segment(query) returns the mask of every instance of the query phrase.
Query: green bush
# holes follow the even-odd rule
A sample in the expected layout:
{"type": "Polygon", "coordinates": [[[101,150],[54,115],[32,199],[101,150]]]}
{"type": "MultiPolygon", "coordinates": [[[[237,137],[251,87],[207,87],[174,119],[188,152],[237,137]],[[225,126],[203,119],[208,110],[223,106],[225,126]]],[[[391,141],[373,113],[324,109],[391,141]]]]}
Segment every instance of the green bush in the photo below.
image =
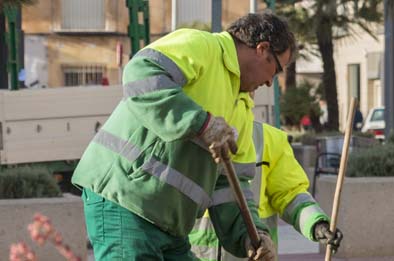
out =
{"type": "Polygon", "coordinates": [[[285,125],[292,126],[299,126],[301,118],[305,115],[311,116],[311,114],[320,115],[320,109],[317,98],[316,93],[317,86],[312,83],[307,81],[303,81],[295,88],[291,88],[287,89],[285,93],[281,97],[281,101],[280,105],[281,111],[281,115],[284,119],[285,125]]]}
{"type": "Polygon", "coordinates": [[[0,199],[13,198],[25,198],[48,197],[56,197],[62,195],[61,191],[55,180],[46,168],[33,167],[25,166],[20,167],[10,168],[2,168],[0,171],[0,199]]]}
{"type": "Polygon", "coordinates": [[[350,154],[347,169],[346,175],[349,177],[367,177],[374,176],[378,177],[387,176],[394,176],[394,143],[388,143],[384,145],[377,145],[370,148],[357,151],[350,154]]]}
{"type": "MultiPolygon", "coordinates": [[[[313,131],[309,131],[295,137],[295,142],[300,142],[304,145],[316,145],[316,140],[320,138],[329,137],[339,136],[343,136],[344,134],[338,131],[326,131],[318,133],[316,133],[313,131]]],[[[358,137],[366,139],[370,139],[374,140],[373,135],[374,134],[369,133],[353,132],[351,137],[358,137]]],[[[372,141],[371,144],[373,143],[372,141]]]]}

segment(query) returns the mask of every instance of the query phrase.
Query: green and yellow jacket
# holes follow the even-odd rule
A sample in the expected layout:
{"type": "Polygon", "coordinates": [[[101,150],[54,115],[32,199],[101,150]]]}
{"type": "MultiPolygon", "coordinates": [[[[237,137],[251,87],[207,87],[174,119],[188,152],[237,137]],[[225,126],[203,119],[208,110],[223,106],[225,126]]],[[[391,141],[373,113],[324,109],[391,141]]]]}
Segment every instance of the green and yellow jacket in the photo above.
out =
{"type": "MultiPolygon", "coordinates": [[[[254,148],[257,159],[257,174],[251,183],[252,197],[254,196],[258,206],[258,212],[260,220],[268,227],[271,237],[276,245],[278,244],[278,218],[279,216],[307,238],[313,241],[313,225],[320,221],[329,219],[311,195],[308,193],[309,181],[304,171],[295,158],[291,147],[288,142],[286,133],[267,124],[250,121],[247,125],[253,126],[253,132],[254,148]]],[[[218,247],[219,243],[215,235],[214,227],[210,222],[210,216],[207,212],[202,219],[198,219],[189,237],[192,245],[192,250],[200,260],[209,261],[214,261],[219,260],[218,255],[219,251],[218,247]]],[[[247,121],[250,119],[250,110],[243,110],[244,114],[237,116],[247,121]]],[[[249,98],[245,97],[241,101],[246,102],[246,107],[253,108],[253,101],[249,98]]],[[[250,190],[244,190],[245,196],[250,198],[250,190]]],[[[236,113],[242,113],[242,110],[237,110],[236,113]]],[[[234,200],[229,197],[228,201],[234,200]]]]}
{"type": "Polygon", "coordinates": [[[252,182],[252,188],[256,200],[259,206],[258,208],[259,216],[268,227],[270,231],[271,236],[276,244],[278,244],[278,236],[277,229],[279,216],[285,221],[310,240],[314,240],[313,233],[314,224],[322,220],[329,221],[328,217],[308,191],[309,185],[309,181],[307,175],[294,156],[293,151],[288,141],[286,133],[270,125],[254,122],[254,138],[257,156],[261,161],[257,163],[259,173],[252,182]]]}
{"type": "MultiPolygon", "coordinates": [[[[124,96],[117,107],[86,149],[72,178],[72,182],[77,186],[89,189],[105,198],[118,204],[156,225],[162,230],[178,237],[186,237],[191,230],[197,217],[201,217],[207,208],[212,209],[212,220],[216,227],[221,242],[228,251],[238,256],[246,256],[243,244],[246,235],[246,231],[235,203],[216,205],[221,196],[216,192],[226,192],[228,184],[222,170],[217,167],[206,147],[199,138],[200,132],[206,121],[208,111],[215,116],[222,116],[230,124],[236,120],[233,116],[240,89],[240,73],[235,45],[231,36],[227,32],[216,34],[188,29],[182,29],[174,32],[149,45],[137,53],[125,68],[123,76],[124,96]]],[[[254,165],[255,160],[247,162],[234,160],[238,174],[244,186],[248,186],[248,181],[254,177],[255,170],[254,165]]],[[[258,221],[257,210],[251,198],[249,203],[258,227],[264,229],[264,225],[258,221]]],[[[240,136],[245,146],[252,146],[252,137],[240,136]]]]}

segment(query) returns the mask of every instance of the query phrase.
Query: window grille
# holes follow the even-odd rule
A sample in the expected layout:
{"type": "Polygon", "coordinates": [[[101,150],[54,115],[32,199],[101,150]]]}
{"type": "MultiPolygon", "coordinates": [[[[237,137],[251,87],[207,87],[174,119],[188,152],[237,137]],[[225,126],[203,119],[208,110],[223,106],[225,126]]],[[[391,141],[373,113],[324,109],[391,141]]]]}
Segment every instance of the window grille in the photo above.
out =
{"type": "Polygon", "coordinates": [[[62,69],[64,77],[64,86],[69,86],[92,85],[101,85],[105,70],[106,69],[104,65],[80,65],[76,66],[70,65],[62,65],[62,69]]]}
{"type": "Polygon", "coordinates": [[[97,30],[101,31],[105,29],[105,5],[104,0],[61,0],[62,8],[62,30],[84,31],[97,30]]]}

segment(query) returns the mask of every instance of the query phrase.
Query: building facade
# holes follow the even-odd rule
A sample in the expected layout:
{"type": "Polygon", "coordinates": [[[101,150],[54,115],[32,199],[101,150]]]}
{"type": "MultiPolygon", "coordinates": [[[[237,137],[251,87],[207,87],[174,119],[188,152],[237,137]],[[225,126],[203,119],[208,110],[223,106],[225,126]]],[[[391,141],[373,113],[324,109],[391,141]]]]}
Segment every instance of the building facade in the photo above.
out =
{"type": "Polygon", "coordinates": [[[383,24],[375,28],[376,39],[360,29],[351,37],[346,37],[335,42],[335,52],[334,56],[336,69],[337,81],[338,99],[340,126],[342,130],[345,125],[351,98],[356,97],[359,101],[360,110],[365,118],[372,107],[384,106],[384,96],[383,79],[384,63],[383,59],[384,47],[384,37],[383,24]]]}
{"type": "MultiPolygon", "coordinates": [[[[105,84],[114,85],[120,84],[122,68],[128,61],[130,53],[130,41],[126,31],[129,24],[129,11],[126,5],[126,0],[38,0],[32,5],[25,5],[22,10],[22,28],[25,34],[25,70],[26,74],[25,85],[32,88],[89,85],[105,84]]],[[[196,9],[189,0],[150,0],[149,5],[151,42],[171,31],[172,24],[172,4],[177,3],[178,7],[176,14],[177,18],[177,27],[197,20],[202,23],[210,23],[211,15],[211,0],[205,0],[198,3],[203,6],[196,9]]],[[[230,22],[249,12],[249,1],[222,0],[222,15],[223,27],[227,26],[230,22]]],[[[264,8],[264,4],[259,4],[258,8],[264,8]]]]}

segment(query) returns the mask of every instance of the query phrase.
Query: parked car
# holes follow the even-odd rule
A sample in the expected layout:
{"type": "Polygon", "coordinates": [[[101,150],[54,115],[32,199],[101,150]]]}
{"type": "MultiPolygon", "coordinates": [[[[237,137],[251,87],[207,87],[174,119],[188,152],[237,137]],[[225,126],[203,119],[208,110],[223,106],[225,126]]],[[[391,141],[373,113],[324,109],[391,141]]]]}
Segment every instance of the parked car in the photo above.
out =
{"type": "Polygon", "coordinates": [[[375,107],[370,110],[364,122],[364,124],[361,131],[364,132],[368,132],[373,133],[376,139],[383,140],[384,140],[385,137],[384,132],[385,128],[384,111],[385,111],[384,107],[375,107]]]}

